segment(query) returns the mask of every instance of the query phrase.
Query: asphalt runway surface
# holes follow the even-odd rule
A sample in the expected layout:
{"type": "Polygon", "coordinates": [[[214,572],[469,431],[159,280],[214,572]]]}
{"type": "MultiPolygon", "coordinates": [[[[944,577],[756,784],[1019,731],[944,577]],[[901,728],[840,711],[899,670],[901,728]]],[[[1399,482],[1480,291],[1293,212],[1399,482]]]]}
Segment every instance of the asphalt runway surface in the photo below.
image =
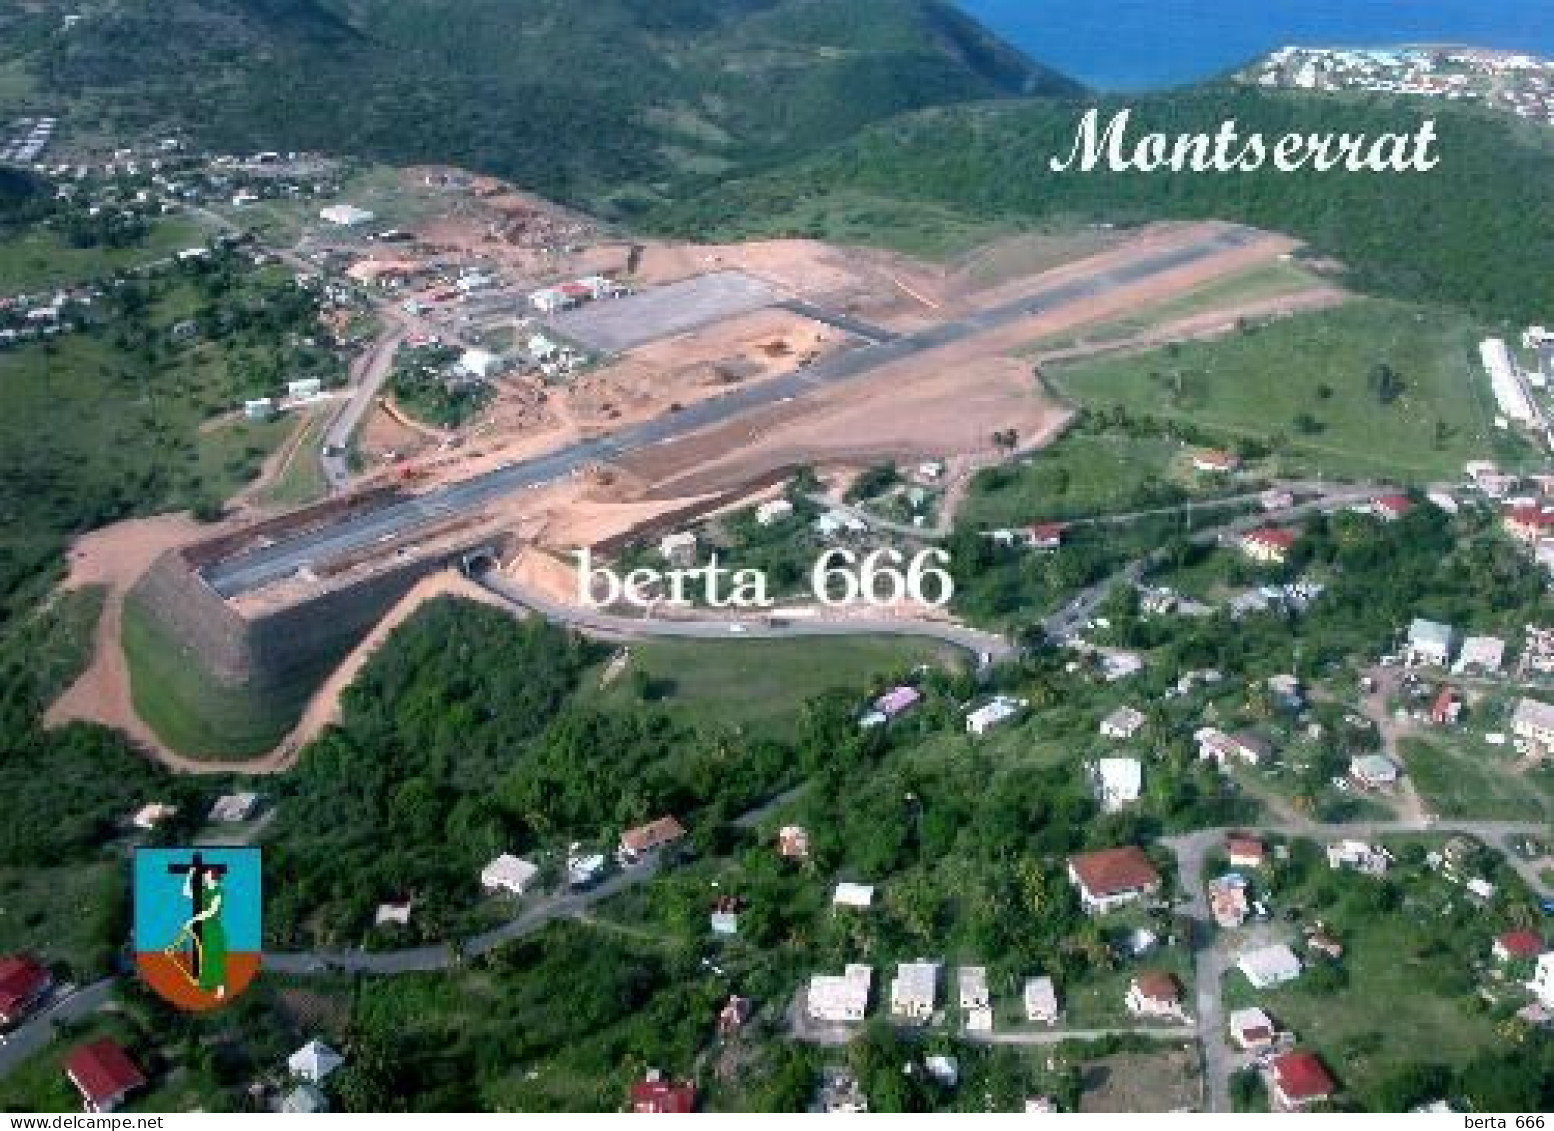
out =
{"type": "Polygon", "coordinates": [[[735,390],[608,436],[584,441],[534,459],[517,462],[449,486],[231,557],[204,569],[201,575],[218,594],[231,598],[293,576],[299,569],[383,542],[518,491],[557,482],[595,464],[615,462],[626,455],[724,423],[750,411],[856,378],[899,360],[996,329],[1028,317],[1091,299],[1254,242],[1262,233],[1233,227],[1183,247],[1145,257],[1117,268],[1054,285],[1022,299],[837,355],[772,381],[735,390]]]}
{"type": "Polygon", "coordinates": [[[737,271],[723,271],[653,288],[624,297],[591,302],[577,310],[561,313],[550,319],[550,324],[562,335],[599,351],[621,352],[657,339],[679,334],[770,306],[779,296],[763,281],[737,271]]]}

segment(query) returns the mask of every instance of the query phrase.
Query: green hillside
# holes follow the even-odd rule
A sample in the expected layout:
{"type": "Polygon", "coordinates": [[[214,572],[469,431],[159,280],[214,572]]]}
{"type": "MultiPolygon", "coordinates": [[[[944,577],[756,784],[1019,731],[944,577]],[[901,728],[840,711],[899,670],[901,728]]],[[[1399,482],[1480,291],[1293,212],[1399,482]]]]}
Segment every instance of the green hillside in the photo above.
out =
{"type": "Polygon", "coordinates": [[[574,200],[629,182],[648,185],[804,151],[896,113],[944,103],[1074,88],[995,39],[943,0],[756,0],[591,0],[147,0],[99,0],[78,6],[84,17],[73,29],[35,33],[25,56],[40,102],[63,95],[111,135],[186,127],[224,149],[314,148],[403,162],[462,162],[574,200]]]}
{"type": "MultiPolygon", "coordinates": [[[[1544,138],[1499,116],[1455,105],[1208,87],[1134,99],[1133,134],[1213,131],[1233,117],[1243,135],[1254,130],[1274,139],[1286,133],[1414,131],[1425,116],[1437,118],[1439,167],[1426,174],[1278,173],[1053,173],[1047,162],[1069,154],[1085,104],[1048,100],[927,111],[867,130],[859,137],[782,170],[744,178],[659,210],[654,219],[661,228],[715,239],[768,234],[823,235],[858,210],[889,216],[901,227],[913,209],[986,221],[1066,219],[1126,223],[1163,218],[1223,218],[1290,233],[1350,265],[1356,287],[1415,301],[1447,301],[1498,318],[1544,319],[1554,304],[1554,276],[1546,268],[1554,254],[1554,150],[1544,138]]],[[[1124,104],[1100,101],[1106,117],[1124,104]]]]}

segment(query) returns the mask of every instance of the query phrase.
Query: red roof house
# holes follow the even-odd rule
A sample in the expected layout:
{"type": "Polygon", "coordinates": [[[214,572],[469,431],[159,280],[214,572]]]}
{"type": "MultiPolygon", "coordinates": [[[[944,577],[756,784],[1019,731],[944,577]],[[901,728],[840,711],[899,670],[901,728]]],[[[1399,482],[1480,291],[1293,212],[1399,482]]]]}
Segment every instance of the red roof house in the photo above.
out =
{"type": "Polygon", "coordinates": [[[1411,510],[1414,504],[1407,496],[1398,494],[1390,494],[1378,497],[1373,501],[1372,508],[1374,514],[1383,519],[1389,521],[1401,518],[1411,510]]]}
{"type": "Polygon", "coordinates": [[[1535,543],[1545,536],[1554,533],[1554,511],[1531,505],[1510,507],[1504,514],[1503,521],[1504,527],[1511,536],[1526,542],[1535,543]]]}
{"type": "Polygon", "coordinates": [[[129,1093],[145,1085],[147,1079],[121,1046],[111,1039],[104,1038],[94,1042],[76,1047],[67,1056],[64,1067],[67,1076],[83,1098],[85,1110],[93,1112],[112,1112],[129,1093]]]}
{"type": "Polygon", "coordinates": [[[683,838],[687,830],[673,817],[668,816],[626,831],[621,836],[619,855],[623,860],[633,861],[683,838]]]}
{"type": "Polygon", "coordinates": [[[1291,548],[1296,540],[1296,533],[1290,530],[1277,528],[1263,528],[1249,532],[1242,537],[1240,544],[1243,553],[1253,560],[1266,563],[1281,563],[1285,561],[1291,548]]]}
{"type": "Polygon", "coordinates": [[[1061,547],[1066,527],[1059,523],[1047,523],[1028,527],[1025,533],[1028,547],[1038,550],[1055,550],[1061,547]]]}
{"type": "Polygon", "coordinates": [[[1448,685],[1442,687],[1432,705],[1431,712],[1431,722],[1435,725],[1448,725],[1455,724],[1461,711],[1461,704],[1456,695],[1455,689],[1448,685]]]}
{"type": "Polygon", "coordinates": [[[677,1084],[659,1077],[656,1072],[650,1072],[648,1079],[631,1085],[630,1094],[633,1113],[692,1113],[695,1109],[697,1092],[694,1084],[687,1082],[677,1084]]]}
{"type": "Polygon", "coordinates": [[[1143,898],[1158,891],[1161,884],[1160,874],[1142,850],[1135,846],[1125,846],[1079,855],[1068,859],[1069,878],[1079,890],[1082,903],[1089,914],[1104,913],[1124,904],[1143,898]]]}
{"type": "Polygon", "coordinates": [[[1544,951],[1544,942],[1540,935],[1530,930],[1515,930],[1501,935],[1495,941],[1493,948],[1494,957],[1500,962],[1535,959],[1544,951]]]}
{"type": "Polygon", "coordinates": [[[1267,852],[1266,846],[1260,839],[1244,834],[1235,834],[1227,836],[1226,847],[1231,867],[1260,867],[1265,863],[1267,852]]]}
{"type": "Polygon", "coordinates": [[[8,1026],[17,1024],[30,1012],[53,985],[53,978],[48,970],[29,956],[17,955],[0,957],[0,1025],[8,1026]]]}
{"type": "Polygon", "coordinates": [[[1318,1057],[1311,1052],[1294,1051],[1275,1058],[1270,1065],[1268,1079],[1275,1105],[1283,1110],[1296,1109],[1329,1098],[1337,1091],[1336,1085],[1318,1057]]]}

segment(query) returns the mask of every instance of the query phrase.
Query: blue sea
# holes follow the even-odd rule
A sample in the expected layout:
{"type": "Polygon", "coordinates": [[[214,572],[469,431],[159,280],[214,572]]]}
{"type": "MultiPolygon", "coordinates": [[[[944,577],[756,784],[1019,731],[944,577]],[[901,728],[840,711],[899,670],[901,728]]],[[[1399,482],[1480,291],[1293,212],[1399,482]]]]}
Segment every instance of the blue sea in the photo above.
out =
{"type": "Polygon", "coordinates": [[[959,0],[963,9],[1034,58],[1101,90],[1135,91],[1180,85],[1222,74],[1280,45],[1295,44],[1318,46],[1385,46],[1406,43],[1449,43],[1518,50],[1554,56],[1554,0],[959,0]]]}

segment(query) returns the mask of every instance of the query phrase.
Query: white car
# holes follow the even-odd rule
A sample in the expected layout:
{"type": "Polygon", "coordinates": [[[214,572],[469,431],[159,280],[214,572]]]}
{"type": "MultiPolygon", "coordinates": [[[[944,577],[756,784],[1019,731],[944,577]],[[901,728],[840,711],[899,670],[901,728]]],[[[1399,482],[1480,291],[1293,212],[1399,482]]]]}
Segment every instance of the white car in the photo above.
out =
{"type": "Polygon", "coordinates": [[[744,633],[748,630],[746,625],[739,623],[730,623],[728,626],[728,631],[735,634],[744,633]]]}

